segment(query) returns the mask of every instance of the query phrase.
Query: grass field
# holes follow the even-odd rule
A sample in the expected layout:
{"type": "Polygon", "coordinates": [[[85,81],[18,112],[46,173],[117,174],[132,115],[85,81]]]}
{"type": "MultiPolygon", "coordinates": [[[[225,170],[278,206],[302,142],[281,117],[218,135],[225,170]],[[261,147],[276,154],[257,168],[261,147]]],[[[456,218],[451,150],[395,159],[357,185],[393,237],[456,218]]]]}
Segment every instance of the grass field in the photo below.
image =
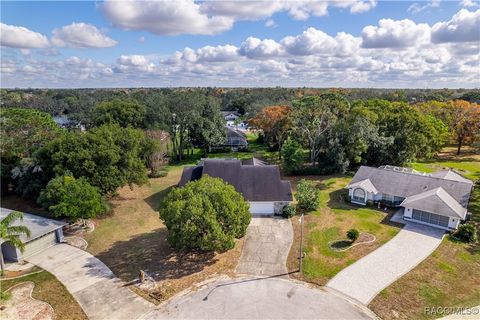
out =
{"type": "MultiPolygon", "coordinates": [[[[391,213],[372,208],[353,206],[343,200],[343,195],[347,193],[343,188],[349,181],[351,177],[339,176],[329,176],[325,177],[309,177],[309,179],[315,181],[321,189],[321,204],[318,210],[305,216],[304,231],[305,237],[304,250],[306,254],[303,264],[303,275],[294,274],[294,276],[323,286],[327,281],[340,271],[360,258],[374,250],[397,234],[399,226],[389,224],[387,216],[391,213]],[[378,239],[373,243],[357,246],[343,252],[335,252],[329,248],[328,242],[346,238],[346,233],[350,228],[355,228],[361,232],[367,232],[372,234],[378,239]]],[[[295,233],[295,239],[290,252],[288,262],[289,271],[298,270],[299,237],[300,231],[299,219],[296,217],[292,219],[295,233]]],[[[298,179],[292,179],[294,187],[298,179]]]]}
{"type": "Polygon", "coordinates": [[[0,282],[0,290],[4,291],[13,286],[19,283],[27,281],[31,281],[35,283],[32,295],[34,298],[48,303],[54,308],[56,319],[87,319],[87,318],[80,306],[63,285],[51,274],[46,271],[11,280],[4,280],[0,282]]]}

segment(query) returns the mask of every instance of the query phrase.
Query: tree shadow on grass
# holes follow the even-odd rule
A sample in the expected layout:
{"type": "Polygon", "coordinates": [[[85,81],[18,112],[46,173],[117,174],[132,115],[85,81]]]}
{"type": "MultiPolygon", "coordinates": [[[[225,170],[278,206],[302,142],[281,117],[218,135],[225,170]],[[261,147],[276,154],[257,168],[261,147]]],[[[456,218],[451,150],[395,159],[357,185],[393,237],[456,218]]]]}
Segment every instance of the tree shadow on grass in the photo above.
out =
{"type": "Polygon", "coordinates": [[[166,239],[168,232],[167,228],[160,228],[151,232],[137,235],[127,240],[119,241],[115,242],[109,249],[95,256],[105,263],[114,273],[118,277],[127,282],[137,278],[140,270],[146,271],[150,275],[154,277],[157,281],[169,279],[175,279],[190,275],[201,271],[206,267],[215,263],[217,260],[214,252],[196,252],[178,251],[170,247],[166,239]]]}
{"type": "Polygon", "coordinates": [[[159,209],[160,201],[171,191],[174,186],[171,186],[158,192],[153,194],[150,196],[144,199],[144,200],[154,211],[158,211],[159,209]]]}

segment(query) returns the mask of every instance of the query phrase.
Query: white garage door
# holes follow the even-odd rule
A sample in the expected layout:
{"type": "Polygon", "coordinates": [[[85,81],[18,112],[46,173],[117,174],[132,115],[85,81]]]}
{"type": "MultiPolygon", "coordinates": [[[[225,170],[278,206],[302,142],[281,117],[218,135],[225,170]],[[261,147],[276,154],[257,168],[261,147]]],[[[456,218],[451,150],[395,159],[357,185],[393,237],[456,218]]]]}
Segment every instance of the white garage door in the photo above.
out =
{"type": "Polygon", "coordinates": [[[25,258],[36,253],[56,244],[56,236],[55,232],[51,232],[26,244],[25,249],[25,250],[22,255],[23,258],[25,258]]]}
{"type": "Polygon", "coordinates": [[[255,215],[273,215],[274,213],[274,202],[250,202],[250,212],[255,215]]]}

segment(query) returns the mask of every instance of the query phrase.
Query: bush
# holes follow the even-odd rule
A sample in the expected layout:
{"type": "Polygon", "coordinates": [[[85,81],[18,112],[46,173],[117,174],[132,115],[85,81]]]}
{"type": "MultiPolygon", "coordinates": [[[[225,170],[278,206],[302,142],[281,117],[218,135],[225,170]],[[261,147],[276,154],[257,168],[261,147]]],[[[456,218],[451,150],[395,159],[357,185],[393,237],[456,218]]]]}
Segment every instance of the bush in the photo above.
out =
{"type": "Polygon", "coordinates": [[[282,163],[284,171],[289,174],[298,172],[302,166],[304,159],[303,151],[302,146],[298,142],[294,140],[289,137],[284,144],[281,151],[282,159],[282,163]]]}
{"type": "Polygon", "coordinates": [[[298,207],[303,210],[308,211],[313,211],[317,209],[320,203],[319,191],[312,182],[304,179],[301,179],[297,186],[296,198],[298,202],[298,207]]]}
{"type": "Polygon", "coordinates": [[[296,215],[296,207],[292,205],[287,205],[283,207],[282,212],[282,216],[286,218],[290,218],[296,215]]]}
{"type": "Polygon", "coordinates": [[[474,225],[472,224],[464,224],[459,226],[458,230],[453,234],[454,237],[464,242],[475,242],[477,239],[477,231],[474,225]]]}
{"type": "Polygon", "coordinates": [[[160,206],[160,217],[164,222],[169,232],[167,239],[172,246],[178,249],[199,249],[205,251],[225,251],[234,247],[236,238],[240,238],[244,236],[251,218],[249,210],[249,205],[242,195],[235,190],[233,186],[229,185],[219,178],[204,176],[199,180],[187,183],[183,188],[175,188],[165,197],[160,206]]]}
{"type": "Polygon", "coordinates": [[[359,236],[359,231],[356,229],[352,229],[348,230],[346,234],[348,239],[349,239],[353,242],[357,240],[359,236]]]}
{"type": "Polygon", "coordinates": [[[168,172],[165,170],[157,170],[159,171],[154,171],[148,174],[148,177],[151,178],[157,178],[164,177],[168,175],[168,172]]]}
{"type": "Polygon", "coordinates": [[[55,217],[59,217],[63,216],[69,218],[74,222],[80,219],[86,219],[93,218],[97,215],[108,211],[109,207],[105,201],[101,197],[99,189],[90,185],[83,177],[76,179],[68,173],[66,175],[55,178],[50,181],[45,189],[41,192],[37,202],[51,213],[55,217]]]}

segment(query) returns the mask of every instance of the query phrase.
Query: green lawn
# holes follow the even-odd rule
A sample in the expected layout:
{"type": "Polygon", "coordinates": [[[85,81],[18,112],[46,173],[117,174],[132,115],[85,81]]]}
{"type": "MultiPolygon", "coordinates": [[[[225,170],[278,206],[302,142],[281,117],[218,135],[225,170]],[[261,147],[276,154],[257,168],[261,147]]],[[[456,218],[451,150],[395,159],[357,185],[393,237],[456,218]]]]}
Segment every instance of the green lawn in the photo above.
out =
{"type": "Polygon", "coordinates": [[[27,281],[31,281],[35,283],[32,295],[33,298],[49,303],[54,308],[56,319],[87,319],[87,318],[80,306],[63,285],[51,274],[46,271],[42,272],[11,280],[2,280],[0,284],[2,292],[19,283],[27,281]]]}
{"type": "MultiPolygon", "coordinates": [[[[344,201],[344,196],[347,192],[343,189],[351,177],[339,176],[331,176],[329,177],[310,177],[310,180],[316,181],[321,189],[321,202],[320,209],[305,216],[305,238],[304,249],[306,253],[303,266],[303,278],[308,281],[323,285],[337,273],[363,256],[374,250],[397,234],[399,227],[387,223],[386,217],[388,213],[374,208],[354,206],[344,201]],[[378,240],[370,244],[360,245],[343,252],[337,252],[330,249],[328,243],[332,241],[346,238],[346,232],[353,227],[361,232],[367,232],[374,235],[378,240]]],[[[292,222],[295,230],[295,240],[291,250],[288,263],[290,271],[297,270],[298,261],[297,259],[299,247],[299,226],[298,219],[294,218],[292,222]]],[[[293,179],[294,185],[297,179],[293,179]]]]}
{"type": "Polygon", "coordinates": [[[469,160],[445,161],[438,161],[417,162],[411,163],[408,165],[419,171],[428,172],[432,172],[450,168],[455,170],[471,180],[475,180],[480,179],[480,160],[471,159],[469,160]]]}

